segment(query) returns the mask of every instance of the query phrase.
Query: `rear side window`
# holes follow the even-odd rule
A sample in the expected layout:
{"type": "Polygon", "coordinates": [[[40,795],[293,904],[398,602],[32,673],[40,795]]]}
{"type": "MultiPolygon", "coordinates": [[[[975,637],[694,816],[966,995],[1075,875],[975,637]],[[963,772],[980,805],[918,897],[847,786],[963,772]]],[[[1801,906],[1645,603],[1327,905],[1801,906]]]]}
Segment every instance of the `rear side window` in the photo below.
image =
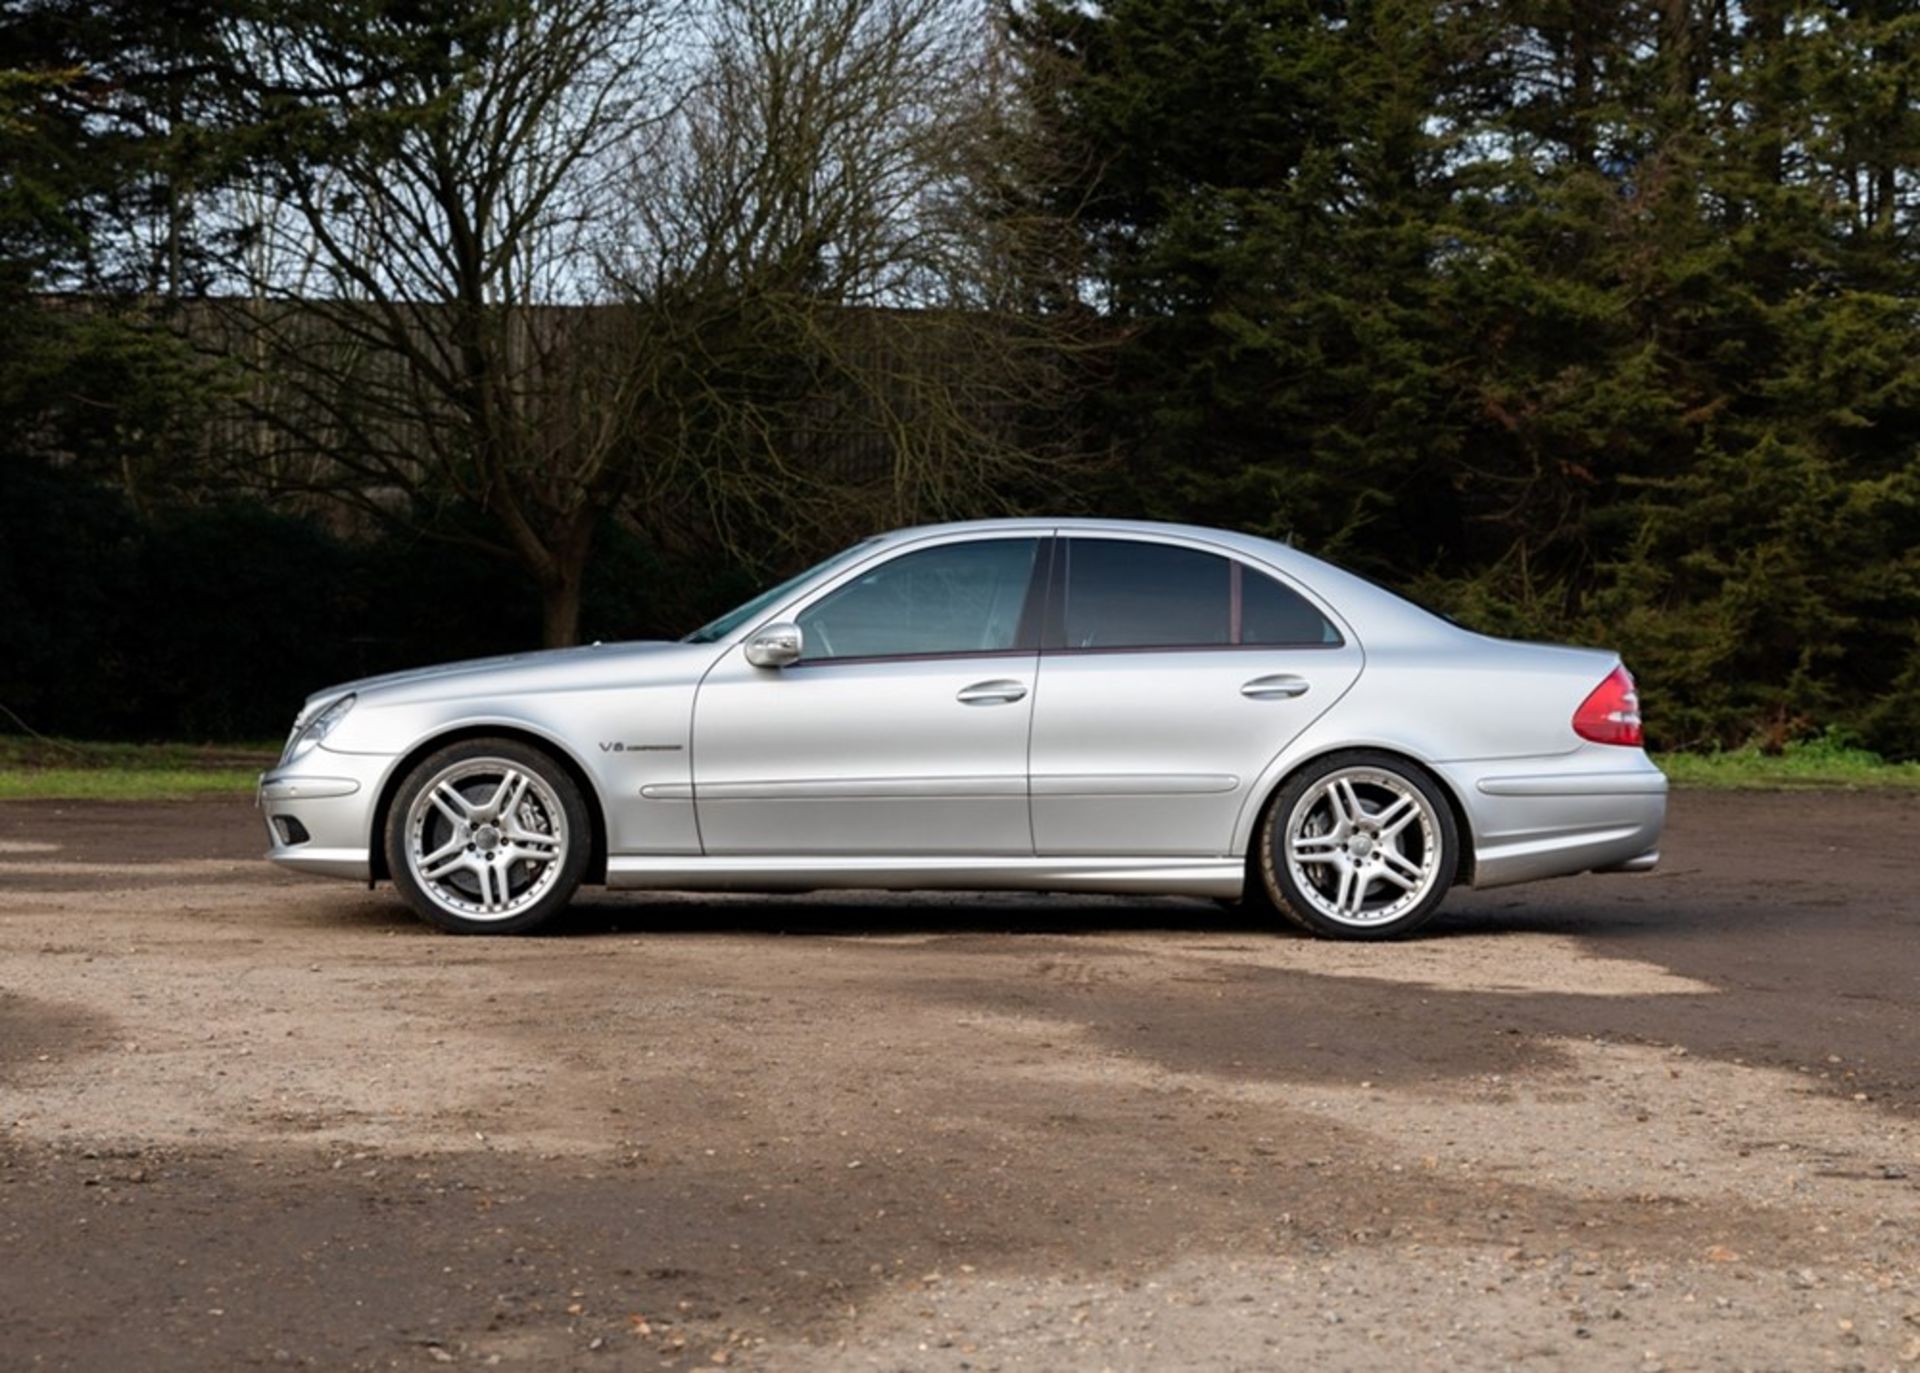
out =
{"type": "Polygon", "coordinates": [[[1230,567],[1225,558],[1174,546],[1115,540],[1074,539],[1070,541],[1064,617],[1064,647],[1082,649],[1225,645],[1229,643],[1230,567]]]}
{"type": "Polygon", "coordinates": [[[1177,546],[1123,540],[1073,539],[1068,544],[1064,594],[1053,642],[1070,652],[1112,649],[1338,645],[1339,633],[1306,599],[1274,579],[1221,556],[1177,546]]]}

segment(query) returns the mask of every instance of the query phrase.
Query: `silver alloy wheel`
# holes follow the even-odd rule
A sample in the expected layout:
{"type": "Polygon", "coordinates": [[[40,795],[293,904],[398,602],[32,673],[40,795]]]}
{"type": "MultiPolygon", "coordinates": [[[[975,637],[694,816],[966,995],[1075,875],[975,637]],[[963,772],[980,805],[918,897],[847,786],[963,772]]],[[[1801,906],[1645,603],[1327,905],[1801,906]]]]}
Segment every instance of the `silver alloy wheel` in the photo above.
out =
{"type": "Polygon", "coordinates": [[[540,901],[562,872],[569,839],[564,808],[551,785],[521,764],[501,758],[480,757],[454,763],[430,779],[415,795],[406,817],[405,858],[414,881],[429,900],[451,914],[473,921],[504,921],[540,901]]]}
{"type": "Polygon", "coordinates": [[[1350,767],[1330,773],[1303,794],[1290,812],[1284,832],[1286,862],[1299,890],[1321,916],[1345,926],[1372,927],[1389,923],[1416,907],[1440,879],[1441,849],[1438,820],[1428,799],[1402,776],[1374,767],[1350,767]]]}

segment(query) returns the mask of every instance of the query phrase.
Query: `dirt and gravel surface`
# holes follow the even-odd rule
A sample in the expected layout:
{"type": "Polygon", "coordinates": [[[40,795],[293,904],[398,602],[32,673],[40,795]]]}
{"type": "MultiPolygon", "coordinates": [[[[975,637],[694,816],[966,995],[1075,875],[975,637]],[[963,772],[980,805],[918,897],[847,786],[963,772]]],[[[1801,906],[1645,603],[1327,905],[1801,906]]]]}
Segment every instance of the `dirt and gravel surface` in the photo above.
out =
{"type": "Polygon", "coordinates": [[[1920,797],[1680,794],[1660,872],[1456,896],[1430,935],[1406,945],[1351,948],[1276,933],[1204,902],[1050,897],[587,898],[554,938],[455,940],[419,926],[389,894],[277,874],[258,860],[258,821],[244,804],[0,805],[0,1368],[427,1367],[897,1369],[1498,1367],[1899,1369],[1920,1364],[1920,797]]]}

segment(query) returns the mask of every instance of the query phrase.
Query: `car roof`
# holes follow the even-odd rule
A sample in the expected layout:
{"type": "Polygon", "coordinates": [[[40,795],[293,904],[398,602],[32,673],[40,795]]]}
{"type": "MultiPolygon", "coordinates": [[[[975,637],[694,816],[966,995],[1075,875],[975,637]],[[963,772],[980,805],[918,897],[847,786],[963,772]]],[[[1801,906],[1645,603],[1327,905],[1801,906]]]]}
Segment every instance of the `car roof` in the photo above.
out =
{"type": "Polygon", "coordinates": [[[1170,537],[1233,547],[1262,558],[1285,560],[1294,557],[1307,558],[1287,545],[1260,536],[1190,524],[1119,518],[1028,516],[937,523],[900,528],[880,536],[886,543],[907,542],[929,537],[968,532],[1115,533],[1170,537]]]}

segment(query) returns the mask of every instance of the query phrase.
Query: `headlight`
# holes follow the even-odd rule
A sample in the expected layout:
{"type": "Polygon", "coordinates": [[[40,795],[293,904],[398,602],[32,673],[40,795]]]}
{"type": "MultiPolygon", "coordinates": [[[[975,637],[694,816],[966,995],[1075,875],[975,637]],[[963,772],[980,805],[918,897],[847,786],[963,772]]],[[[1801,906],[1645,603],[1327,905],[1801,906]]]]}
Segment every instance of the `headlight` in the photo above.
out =
{"type": "Polygon", "coordinates": [[[282,766],[302,756],[323,740],[347,713],[355,702],[356,696],[350,692],[330,703],[313,716],[303,727],[297,723],[280,760],[282,766]]]}

